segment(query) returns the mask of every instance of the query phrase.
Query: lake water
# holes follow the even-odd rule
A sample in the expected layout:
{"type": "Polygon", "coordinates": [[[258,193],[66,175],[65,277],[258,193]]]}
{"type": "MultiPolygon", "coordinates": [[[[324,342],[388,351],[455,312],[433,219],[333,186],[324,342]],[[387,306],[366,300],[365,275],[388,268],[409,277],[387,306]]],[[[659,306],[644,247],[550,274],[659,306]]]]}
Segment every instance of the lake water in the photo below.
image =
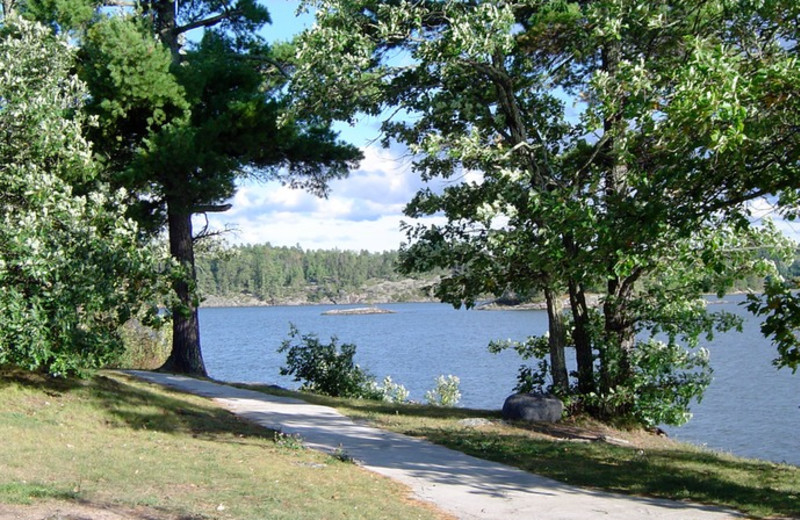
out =
{"type": "MultiPolygon", "coordinates": [[[[272,383],[295,389],[299,384],[278,374],[286,356],[276,353],[281,341],[288,336],[290,321],[303,333],[315,333],[326,342],[333,335],[341,342],[357,344],[356,361],[380,380],[387,375],[411,391],[411,399],[423,401],[425,392],[434,387],[436,376],[452,374],[461,378],[462,406],[477,408],[500,409],[506,397],[512,393],[520,360],[512,351],[490,354],[486,347],[492,339],[523,339],[530,334],[542,334],[547,328],[546,313],[542,311],[492,311],[456,310],[445,304],[418,303],[380,305],[396,313],[378,315],[324,316],[323,311],[341,307],[325,306],[230,308],[202,308],[200,314],[202,348],[209,375],[219,380],[272,383]]],[[[800,465],[800,373],[793,376],[790,370],[777,371],[771,363],[776,351],[759,333],[757,321],[750,316],[742,333],[718,334],[708,346],[714,371],[714,380],[701,403],[693,406],[694,418],[684,427],[666,429],[673,437],[741,455],[800,465]]],[[[732,302],[714,307],[749,316],[744,309],[732,302]]]]}

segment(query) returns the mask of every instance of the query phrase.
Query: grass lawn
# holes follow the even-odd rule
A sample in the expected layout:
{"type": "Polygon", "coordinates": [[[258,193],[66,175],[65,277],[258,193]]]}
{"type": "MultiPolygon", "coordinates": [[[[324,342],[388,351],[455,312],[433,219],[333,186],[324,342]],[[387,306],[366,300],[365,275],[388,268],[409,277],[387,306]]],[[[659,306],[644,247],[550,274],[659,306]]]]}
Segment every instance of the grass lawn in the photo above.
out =
{"type": "MultiPolygon", "coordinates": [[[[205,399],[161,389],[114,373],[104,373],[88,380],[57,380],[15,371],[0,371],[0,470],[0,518],[5,504],[52,504],[114,508],[136,511],[130,518],[156,520],[229,519],[448,518],[443,514],[408,498],[408,489],[336,458],[301,448],[295,440],[240,420],[205,399]]],[[[353,418],[367,420],[381,428],[420,437],[483,458],[498,461],[571,484],[629,494],[687,500],[737,509],[757,518],[800,518],[800,471],[799,467],[731,457],[640,431],[616,430],[586,419],[545,426],[503,424],[497,412],[337,399],[293,392],[279,392],[334,407],[353,418]],[[471,418],[490,418],[490,425],[469,428],[459,421],[471,418]]]]}
{"type": "Polygon", "coordinates": [[[105,373],[88,380],[57,380],[15,371],[0,371],[0,517],[4,504],[58,504],[61,511],[69,511],[70,504],[136,511],[131,517],[163,520],[215,519],[395,519],[399,518],[440,519],[448,517],[428,506],[409,499],[407,488],[336,458],[301,448],[294,440],[240,420],[205,399],[160,389],[113,373],[105,373]]]}
{"type": "MultiPolygon", "coordinates": [[[[509,425],[501,422],[499,412],[413,405],[396,405],[371,401],[338,399],[295,392],[278,392],[335,408],[350,417],[369,421],[380,428],[423,438],[475,456],[500,462],[571,484],[627,494],[685,500],[736,509],[756,518],[800,518],[800,467],[741,458],[715,452],[642,431],[619,430],[588,420],[567,421],[554,425],[509,425]],[[476,428],[462,425],[459,421],[469,418],[488,418],[493,424],[476,428]]],[[[262,390],[275,394],[274,388],[262,390]]]]}

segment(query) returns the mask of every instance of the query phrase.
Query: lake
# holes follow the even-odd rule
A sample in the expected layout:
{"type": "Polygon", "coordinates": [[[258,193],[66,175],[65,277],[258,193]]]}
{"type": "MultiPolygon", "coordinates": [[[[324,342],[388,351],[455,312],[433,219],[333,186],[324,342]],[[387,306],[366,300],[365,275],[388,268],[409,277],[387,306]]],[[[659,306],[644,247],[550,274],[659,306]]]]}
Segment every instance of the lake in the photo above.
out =
{"type": "MultiPolygon", "coordinates": [[[[288,334],[290,321],[303,333],[315,333],[326,342],[333,335],[341,342],[357,344],[356,361],[380,380],[387,375],[408,389],[413,400],[423,401],[425,392],[433,388],[438,375],[456,375],[461,379],[462,405],[473,408],[500,409],[506,397],[512,393],[520,360],[514,352],[488,353],[487,346],[492,339],[523,339],[530,334],[542,334],[547,328],[546,312],[540,311],[491,311],[457,310],[446,304],[417,303],[380,305],[395,314],[324,316],[323,311],[344,307],[325,306],[226,308],[204,308],[200,310],[201,338],[205,361],[210,376],[219,380],[270,383],[292,388],[299,386],[291,378],[278,375],[286,357],[276,351],[288,334]]],[[[686,426],[665,428],[672,437],[741,455],[800,465],[800,373],[794,376],[786,369],[778,371],[771,363],[776,351],[760,334],[758,321],[736,304],[742,297],[731,297],[728,302],[714,306],[746,317],[744,332],[719,334],[709,344],[714,380],[701,403],[693,406],[694,417],[686,426]]]]}

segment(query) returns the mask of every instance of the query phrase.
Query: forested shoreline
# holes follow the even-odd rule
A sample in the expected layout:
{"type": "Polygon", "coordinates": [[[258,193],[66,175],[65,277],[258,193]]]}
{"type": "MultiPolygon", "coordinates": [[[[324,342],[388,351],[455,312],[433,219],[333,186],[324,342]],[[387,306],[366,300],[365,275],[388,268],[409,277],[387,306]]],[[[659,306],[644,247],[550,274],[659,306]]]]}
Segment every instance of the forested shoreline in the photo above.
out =
{"type": "MultiPolygon", "coordinates": [[[[367,251],[304,249],[300,246],[275,246],[267,244],[233,246],[211,254],[201,254],[197,260],[197,272],[198,286],[204,307],[220,307],[276,305],[381,303],[404,302],[439,301],[432,293],[432,287],[442,276],[444,270],[413,276],[401,275],[397,269],[399,258],[398,251],[371,252],[367,251]]],[[[734,292],[762,291],[764,279],[752,276],[737,282],[734,292]]],[[[791,278],[800,275],[800,263],[796,261],[790,265],[777,262],[779,270],[783,276],[791,278]]],[[[512,295],[507,303],[541,301],[541,295],[512,295]]]]}
{"type": "Polygon", "coordinates": [[[299,246],[273,246],[268,243],[259,245],[243,245],[230,248],[219,253],[198,256],[197,273],[198,287],[203,299],[203,307],[308,304],[383,303],[434,300],[427,288],[438,279],[438,273],[430,273],[420,277],[409,277],[397,273],[398,251],[379,252],[339,250],[305,250],[299,246]]]}

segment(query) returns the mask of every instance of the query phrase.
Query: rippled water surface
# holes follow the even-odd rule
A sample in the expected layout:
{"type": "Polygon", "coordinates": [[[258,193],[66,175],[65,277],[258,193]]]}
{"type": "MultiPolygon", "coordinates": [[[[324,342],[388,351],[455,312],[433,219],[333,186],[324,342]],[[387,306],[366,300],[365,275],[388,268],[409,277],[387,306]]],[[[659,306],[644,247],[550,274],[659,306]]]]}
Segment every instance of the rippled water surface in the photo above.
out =
{"type": "MultiPolygon", "coordinates": [[[[461,378],[462,406],[498,409],[513,389],[520,360],[513,352],[490,354],[486,347],[492,339],[524,339],[527,335],[543,333],[547,329],[546,314],[541,311],[478,311],[456,310],[444,304],[393,304],[380,306],[396,313],[376,315],[325,316],[321,313],[335,306],[233,308],[207,308],[200,311],[202,348],[210,376],[221,380],[273,383],[292,388],[298,387],[291,379],[278,375],[285,357],[276,352],[293,322],[303,333],[316,333],[326,342],[333,334],[341,342],[357,344],[357,362],[380,379],[388,375],[411,391],[411,399],[423,401],[425,391],[433,387],[436,376],[452,374],[461,378]]],[[[744,332],[720,334],[708,345],[716,377],[702,402],[693,407],[694,417],[685,427],[667,429],[672,436],[738,454],[800,465],[800,372],[794,376],[786,369],[778,371],[770,364],[776,350],[758,332],[758,322],[751,318],[746,321],[744,332]]],[[[714,307],[746,315],[745,311],[733,302],[714,307]]]]}

